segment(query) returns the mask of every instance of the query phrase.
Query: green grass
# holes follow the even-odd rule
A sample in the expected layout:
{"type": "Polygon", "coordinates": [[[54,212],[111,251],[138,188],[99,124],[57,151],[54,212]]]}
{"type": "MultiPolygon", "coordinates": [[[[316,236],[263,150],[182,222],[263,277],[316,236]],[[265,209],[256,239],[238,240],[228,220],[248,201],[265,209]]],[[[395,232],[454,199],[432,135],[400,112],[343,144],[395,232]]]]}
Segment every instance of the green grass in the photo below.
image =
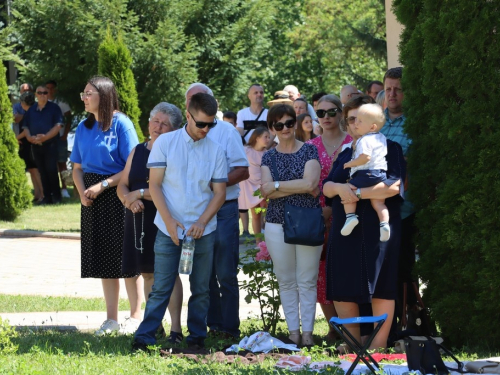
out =
{"type": "Polygon", "coordinates": [[[80,201],[77,193],[72,187],[68,187],[71,198],[67,199],[63,199],[63,203],[56,205],[34,206],[24,212],[14,221],[6,221],[0,220],[0,229],[30,230],[62,232],[80,232],[80,201]]]}
{"type": "MultiPolygon", "coordinates": [[[[34,331],[27,329],[20,331],[14,336],[4,334],[0,326],[0,374],[127,374],[134,373],[159,374],[311,374],[305,371],[295,372],[274,369],[275,360],[269,358],[259,365],[225,364],[211,362],[203,363],[188,359],[172,357],[166,358],[160,357],[157,352],[150,355],[144,353],[130,354],[132,336],[113,336],[97,337],[88,333],[47,330],[34,331]],[[13,348],[10,353],[2,348],[8,348],[13,348]],[[10,343],[5,343],[6,338],[10,343]]],[[[311,356],[311,361],[339,361],[338,356],[329,356],[327,350],[331,350],[337,344],[329,346],[321,339],[327,333],[328,327],[325,319],[317,319],[315,327],[315,341],[318,345],[308,350],[304,350],[299,354],[311,356]]],[[[453,350],[461,360],[470,360],[495,356],[495,352],[481,352],[468,348],[460,350],[453,350]]],[[[241,323],[242,336],[248,336],[260,329],[260,323],[256,320],[246,320],[241,323]]],[[[219,351],[233,343],[226,340],[206,339],[206,345],[212,352],[219,351]]],[[[286,335],[286,324],[282,321],[278,327],[277,337],[286,335]]],[[[332,374],[344,374],[341,370],[332,368],[323,373],[332,374]]],[[[163,338],[157,344],[156,348],[169,346],[163,338]]],[[[184,326],[184,335],[189,334],[184,326]]]]}
{"type": "MultiPolygon", "coordinates": [[[[0,294],[0,312],[5,313],[36,312],[72,311],[106,311],[105,302],[103,298],[86,298],[64,297],[47,297],[27,295],[10,295],[0,294]]],[[[119,311],[126,311],[130,309],[129,303],[127,299],[119,299],[119,311]]]]}

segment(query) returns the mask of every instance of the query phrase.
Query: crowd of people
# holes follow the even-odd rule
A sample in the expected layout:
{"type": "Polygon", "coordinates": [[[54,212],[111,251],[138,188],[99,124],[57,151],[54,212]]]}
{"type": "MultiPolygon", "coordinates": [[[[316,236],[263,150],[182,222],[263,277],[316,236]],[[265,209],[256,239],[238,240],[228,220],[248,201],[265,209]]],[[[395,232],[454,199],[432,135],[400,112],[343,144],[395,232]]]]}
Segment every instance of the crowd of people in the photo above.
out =
{"type": "MultiPolygon", "coordinates": [[[[78,125],[70,159],[73,164],[73,180],[81,201],[81,277],[101,278],[108,316],[96,335],[117,331],[134,335],[133,350],[145,350],[156,342],[157,334],[164,335],[162,321],[168,306],[172,323],[168,339],[173,345],[182,342],[181,315],[183,291],[178,271],[182,245],[187,237],[194,238],[195,248],[187,315],[188,347],[203,347],[207,336],[236,340],[240,336],[238,271],[240,235],[249,236],[249,210],[256,244],[264,239],[272,259],[290,339],[298,345],[312,346],[316,308],[318,302],[326,318],[389,314],[389,318],[372,343],[372,348],[386,348],[394,324],[402,281],[410,281],[414,257],[414,213],[411,204],[405,197],[407,186],[405,159],[411,143],[404,131],[402,67],[387,70],[383,81],[371,81],[364,94],[352,85],[343,86],[339,96],[324,92],[314,93],[309,104],[294,85],[286,85],[264,108],[264,87],[254,83],[248,90],[249,107],[218,115],[218,104],[211,89],[202,83],[193,83],[186,92],[186,123],[179,108],[167,102],[161,102],[151,109],[148,126],[149,138],[140,145],[131,120],[120,110],[115,84],[107,77],[92,77],[80,95],[89,116],[78,125]],[[317,213],[321,225],[319,242],[309,244],[290,235],[287,221],[291,208],[317,213]],[[120,325],[118,319],[119,278],[124,278],[130,305],[130,316],[120,325]],[[142,319],[141,305],[145,298],[147,306],[142,319]],[[239,219],[244,229],[240,234],[239,219]]],[[[63,147],[68,128],[64,118],[70,111],[68,106],[54,100],[55,82],[50,81],[36,88],[36,103],[28,85],[21,86],[21,105],[14,105],[21,155],[33,180],[35,199],[47,204],[60,202],[62,192],[58,178],[59,146],[63,147]]],[[[357,325],[348,328],[358,340],[366,333],[357,325]]],[[[335,340],[335,334],[331,329],[326,339],[335,340]]]]}

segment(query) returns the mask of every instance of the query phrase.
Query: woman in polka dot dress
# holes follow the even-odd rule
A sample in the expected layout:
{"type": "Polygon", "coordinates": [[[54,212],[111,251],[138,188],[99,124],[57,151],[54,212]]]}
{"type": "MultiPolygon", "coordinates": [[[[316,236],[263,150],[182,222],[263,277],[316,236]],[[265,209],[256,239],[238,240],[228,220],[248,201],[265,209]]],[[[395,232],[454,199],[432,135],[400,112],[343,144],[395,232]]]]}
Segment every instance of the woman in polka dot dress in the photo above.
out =
{"type": "Polygon", "coordinates": [[[142,293],[142,279],[138,278],[139,273],[122,274],[122,253],[124,229],[124,211],[123,206],[116,193],[116,188],[130,152],[138,143],[138,138],[133,124],[127,116],[120,112],[117,93],[112,81],[105,77],[93,77],[88,82],[84,90],[80,95],[85,105],[85,109],[90,115],[80,123],[76,131],[74,147],[70,159],[74,163],[73,176],[81,201],[81,278],[101,278],[107,311],[107,318],[95,335],[100,335],[121,330],[118,322],[119,278],[124,278],[131,307],[131,316],[137,316],[140,312],[141,304],[144,297],[142,293]]]}

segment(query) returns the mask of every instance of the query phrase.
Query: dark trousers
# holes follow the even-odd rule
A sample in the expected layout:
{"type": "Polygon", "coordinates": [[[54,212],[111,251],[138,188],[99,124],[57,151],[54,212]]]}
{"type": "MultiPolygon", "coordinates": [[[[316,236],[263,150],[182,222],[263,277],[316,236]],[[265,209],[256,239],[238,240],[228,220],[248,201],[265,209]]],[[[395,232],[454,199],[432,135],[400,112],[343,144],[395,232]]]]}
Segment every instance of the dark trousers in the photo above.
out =
{"type": "Polygon", "coordinates": [[[40,174],[44,195],[47,201],[56,203],[61,201],[61,193],[59,185],[59,180],[57,164],[58,156],[58,148],[56,140],[42,145],[33,145],[32,148],[33,157],[40,174]]]}
{"type": "Polygon", "coordinates": [[[401,242],[399,255],[398,274],[398,296],[395,305],[395,311],[393,323],[391,328],[390,339],[396,340],[398,337],[397,333],[398,329],[398,321],[400,326],[404,308],[404,284],[407,283],[407,297],[406,304],[410,306],[416,304],[417,299],[413,289],[412,282],[414,281],[413,270],[415,263],[415,251],[416,247],[415,242],[415,238],[417,234],[417,230],[414,223],[415,215],[414,213],[402,220],[401,231],[401,242]]]}

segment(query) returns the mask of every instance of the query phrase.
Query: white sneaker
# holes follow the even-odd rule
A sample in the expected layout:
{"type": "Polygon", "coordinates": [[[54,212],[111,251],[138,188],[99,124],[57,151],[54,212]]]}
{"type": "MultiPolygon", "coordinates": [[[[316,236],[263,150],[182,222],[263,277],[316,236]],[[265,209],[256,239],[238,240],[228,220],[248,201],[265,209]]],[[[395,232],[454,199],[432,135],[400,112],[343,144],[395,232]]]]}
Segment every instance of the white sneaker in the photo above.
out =
{"type": "Polygon", "coordinates": [[[352,230],[358,225],[359,221],[357,216],[355,215],[347,218],[346,217],[346,221],[342,229],[341,228],[341,233],[343,236],[347,236],[351,234],[352,230]]]}
{"type": "Polygon", "coordinates": [[[70,198],[69,191],[68,193],[67,189],[62,189],[61,192],[62,197],[65,198],[70,198]]]}
{"type": "Polygon", "coordinates": [[[119,333],[123,335],[127,335],[134,334],[135,332],[138,328],[141,322],[140,320],[134,318],[128,317],[127,317],[124,322],[121,326],[119,333]]]}
{"type": "Polygon", "coordinates": [[[380,241],[383,242],[387,242],[390,238],[390,227],[388,223],[386,222],[382,222],[380,228],[380,241]]]}
{"type": "Polygon", "coordinates": [[[120,330],[120,326],[117,321],[110,319],[106,319],[101,326],[95,333],[96,336],[101,336],[112,333],[113,332],[117,332],[120,330]]]}

